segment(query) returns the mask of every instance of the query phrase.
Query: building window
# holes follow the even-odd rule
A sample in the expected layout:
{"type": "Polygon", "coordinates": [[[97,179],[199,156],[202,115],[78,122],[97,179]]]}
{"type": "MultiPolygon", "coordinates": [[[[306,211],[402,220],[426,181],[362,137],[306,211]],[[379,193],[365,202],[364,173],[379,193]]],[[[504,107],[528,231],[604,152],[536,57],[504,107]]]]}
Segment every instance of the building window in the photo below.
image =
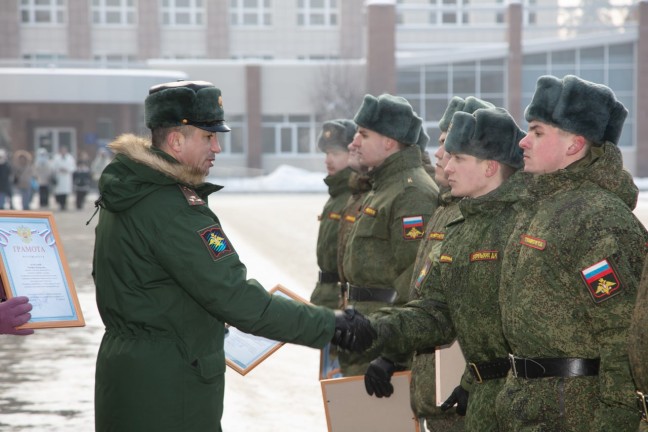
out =
{"type": "Polygon", "coordinates": [[[461,25],[468,24],[469,20],[468,9],[470,5],[470,0],[429,0],[432,7],[428,18],[430,24],[437,25],[461,25]]]}
{"type": "Polygon", "coordinates": [[[136,9],[135,0],[92,0],[92,18],[93,24],[100,25],[113,25],[117,26],[122,25],[135,25],[136,9]]]}
{"type": "Polygon", "coordinates": [[[298,0],[297,15],[297,25],[306,27],[311,26],[317,27],[330,26],[336,26],[338,21],[338,11],[337,0],[298,0]]]}
{"type": "Polygon", "coordinates": [[[205,11],[204,0],[161,0],[162,26],[192,26],[194,27],[203,26],[204,22],[205,11]]]}
{"type": "Polygon", "coordinates": [[[230,0],[230,17],[231,25],[236,26],[272,26],[271,0],[230,0]]]}
{"type": "Polygon", "coordinates": [[[281,116],[263,116],[262,129],[263,153],[270,154],[307,154],[316,153],[314,131],[314,119],[306,115],[285,115],[281,116]]]}
{"type": "Polygon", "coordinates": [[[232,132],[224,133],[219,133],[218,136],[219,143],[223,154],[244,154],[246,151],[245,147],[246,137],[245,121],[242,115],[226,115],[226,123],[230,128],[232,132]]]}
{"type": "MultiPolygon", "coordinates": [[[[533,25],[537,24],[537,15],[536,10],[537,6],[536,0],[522,0],[523,25],[533,25]]],[[[506,12],[496,12],[496,23],[501,24],[506,23],[506,12]]],[[[504,0],[496,0],[497,5],[505,8],[504,4],[504,0]]],[[[510,2],[506,2],[507,4],[510,2]]]]}
{"type": "Polygon", "coordinates": [[[21,22],[25,24],[65,24],[66,0],[20,0],[20,8],[21,22]]]}

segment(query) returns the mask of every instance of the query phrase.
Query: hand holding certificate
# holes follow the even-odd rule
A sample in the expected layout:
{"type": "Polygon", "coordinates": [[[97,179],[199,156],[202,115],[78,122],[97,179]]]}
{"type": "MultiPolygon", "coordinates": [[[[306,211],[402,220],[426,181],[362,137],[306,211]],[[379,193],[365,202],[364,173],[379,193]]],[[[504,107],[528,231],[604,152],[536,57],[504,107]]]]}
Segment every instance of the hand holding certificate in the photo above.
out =
{"type": "Polygon", "coordinates": [[[30,321],[20,328],[43,328],[84,326],[85,324],[54,220],[51,212],[0,211],[0,261],[1,279],[4,297],[11,298],[22,296],[28,297],[33,307],[30,321]]]}

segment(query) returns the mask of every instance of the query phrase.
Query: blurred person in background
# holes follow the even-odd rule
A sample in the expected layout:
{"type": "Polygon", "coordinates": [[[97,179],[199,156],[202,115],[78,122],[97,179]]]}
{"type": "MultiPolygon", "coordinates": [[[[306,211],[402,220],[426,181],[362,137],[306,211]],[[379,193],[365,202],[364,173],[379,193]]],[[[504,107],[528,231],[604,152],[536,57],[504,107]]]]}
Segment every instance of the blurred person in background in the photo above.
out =
{"type": "Polygon", "coordinates": [[[76,168],[73,174],[73,186],[75,194],[75,204],[77,210],[82,210],[85,202],[86,196],[90,189],[91,185],[91,176],[90,159],[87,152],[83,151],[80,154],[76,168]]]}
{"type": "Polygon", "coordinates": [[[74,158],[70,153],[68,147],[64,145],[60,147],[59,152],[53,159],[52,164],[55,182],[53,190],[56,200],[59,206],[60,210],[66,210],[67,206],[67,201],[68,195],[72,193],[73,187],[73,174],[76,168],[76,162],[74,158]]]}
{"type": "Polygon", "coordinates": [[[17,150],[13,156],[13,182],[21,197],[22,210],[30,210],[30,204],[34,193],[37,188],[36,184],[35,171],[32,163],[33,161],[32,155],[28,152],[24,150],[17,150]]]}
{"type": "Polygon", "coordinates": [[[49,206],[50,189],[52,182],[53,173],[52,168],[52,164],[49,152],[44,148],[40,147],[37,151],[34,166],[35,175],[38,184],[39,206],[41,208],[48,208],[49,206]]]}
{"type": "Polygon", "coordinates": [[[9,207],[12,208],[11,202],[12,196],[11,192],[12,172],[11,166],[9,162],[7,150],[0,147],[0,210],[5,209],[5,204],[8,200],[9,204],[9,207]]]}

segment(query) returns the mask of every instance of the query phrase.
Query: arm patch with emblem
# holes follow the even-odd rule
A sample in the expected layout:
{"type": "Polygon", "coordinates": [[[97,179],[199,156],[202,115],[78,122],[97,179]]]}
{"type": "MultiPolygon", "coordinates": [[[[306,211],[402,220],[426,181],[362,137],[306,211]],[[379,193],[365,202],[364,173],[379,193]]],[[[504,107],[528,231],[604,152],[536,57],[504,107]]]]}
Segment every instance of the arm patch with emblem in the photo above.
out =
{"type": "Polygon", "coordinates": [[[619,293],[622,287],[622,285],[610,261],[605,259],[586,268],[581,271],[581,276],[587,287],[592,298],[595,303],[599,303],[619,293]]]}
{"type": "Polygon", "coordinates": [[[197,232],[203,241],[214,261],[216,261],[235,253],[235,251],[229,240],[224,233],[220,225],[216,224],[202,229],[197,232]]]}

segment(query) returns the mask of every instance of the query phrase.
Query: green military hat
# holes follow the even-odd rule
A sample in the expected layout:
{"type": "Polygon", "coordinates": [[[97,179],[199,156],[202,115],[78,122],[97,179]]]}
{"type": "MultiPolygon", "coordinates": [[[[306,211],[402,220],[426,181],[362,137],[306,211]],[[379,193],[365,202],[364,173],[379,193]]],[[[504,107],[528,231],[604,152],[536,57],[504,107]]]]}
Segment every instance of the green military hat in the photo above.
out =
{"type": "Polygon", "coordinates": [[[382,94],[377,98],[371,95],[365,95],[362,105],[356,114],[354,118],[355,123],[359,126],[376,132],[393,139],[405,145],[416,145],[418,141],[422,124],[422,119],[415,114],[410,104],[405,98],[386,94],[382,94]]]}
{"type": "Polygon", "coordinates": [[[326,149],[334,147],[340,148],[348,151],[348,145],[352,142],[357,129],[355,124],[352,120],[342,119],[337,119],[324,122],[322,126],[322,130],[319,135],[318,140],[318,148],[322,151],[326,151],[326,149]]]}
{"type": "Polygon", "coordinates": [[[416,145],[420,148],[421,152],[424,152],[429,141],[429,136],[426,132],[424,128],[421,128],[418,141],[417,141],[416,145]]]}
{"type": "Polygon", "coordinates": [[[454,114],[448,132],[445,143],[446,152],[466,154],[482,159],[495,160],[517,169],[523,167],[523,153],[519,145],[520,140],[526,135],[518,126],[513,118],[504,108],[484,108],[476,110],[473,114],[459,111],[454,114]]]}
{"type": "Polygon", "coordinates": [[[535,120],[555,126],[565,131],[583,136],[595,144],[602,144],[607,141],[617,144],[628,112],[609,87],[584,80],[574,75],[567,75],[561,79],[554,76],[546,75],[539,78],[536,84],[536,90],[530,103],[525,110],[525,117],[528,122],[535,120]]]}
{"type": "Polygon", "coordinates": [[[224,112],[221,91],[212,84],[205,81],[176,81],[157,85],[150,88],[149,93],[145,101],[145,118],[147,127],[151,129],[187,125],[191,125],[210,132],[228,132],[232,129],[224,123],[224,112]]]}
{"type": "Polygon", "coordinates": [[[455,112],[461,111],[463,112],[472,113],[478,109],[485,108],[494,108],[495,106],[491,103],[475,97],[474,96],[470,96],[464,99],[455,95],[450,101],[443,116],[439,121],[439,129],[443,132],[447,132],[450,123],[455,112]]]}

